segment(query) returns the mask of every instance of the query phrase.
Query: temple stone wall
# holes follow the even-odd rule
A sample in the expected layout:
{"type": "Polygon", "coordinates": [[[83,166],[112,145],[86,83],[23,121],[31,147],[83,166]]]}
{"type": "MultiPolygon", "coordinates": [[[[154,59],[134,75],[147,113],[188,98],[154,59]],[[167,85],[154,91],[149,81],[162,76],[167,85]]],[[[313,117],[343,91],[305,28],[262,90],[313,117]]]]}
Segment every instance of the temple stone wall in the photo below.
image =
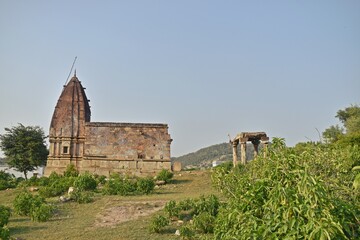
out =
{"type": "Polygon", "coordinates": [[[162,169],[166,169],[171,170],[170,153],[170,145],[172,140],[168,132],[168,126],[165,124],[146,124],[90,122],[86,123],[85,130],[84,156],[80,164],[79,168],[81,172],[87,171],[103,175],[108,175],[112,172],[116,172],[134,175],[154,175],[162,169]]]}

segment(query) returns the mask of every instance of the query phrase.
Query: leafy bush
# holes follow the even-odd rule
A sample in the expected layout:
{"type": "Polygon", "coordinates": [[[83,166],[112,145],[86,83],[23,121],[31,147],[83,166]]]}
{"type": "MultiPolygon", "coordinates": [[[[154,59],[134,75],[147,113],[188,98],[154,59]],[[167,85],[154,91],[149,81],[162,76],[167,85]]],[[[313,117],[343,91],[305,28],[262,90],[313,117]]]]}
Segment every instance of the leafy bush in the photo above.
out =
{"type": "Polygon", "coordinates": [[[105,184],[106,182],[106,176],[102,175],[99,175],[95,174],[94,177],[97,183],[97,185],[101,184],[105,184]]]}
{"type": "Polygon", "coordinates": [[[156,177],[157,180],[161,180],[167,182],[165,183],[169,183],[173,176],[173,173],[168,170],[164,169],[162,169],[158,174],[156,177]]]}
{"type": "Polygon", "coordinates": [[[6,190],[4,189],[12,188],[16,187],[17,183],[16,178],[12,175],[4,171],[0,171],[0,190],[6,190]]]}
{"type": "Polygon", "coordinates": [[[95,190],[97,186],[97,182],[96,181],[90,173],[87,172],[83,174],[79,176],[78,176],[74,182],[74,186],[81,191],[94,190],[95,190]]]}
{"type": "Polygon", "coordinates": [[[172,200],[170,200],[170,201],[166,203],[164,209],[167,214],[170,218],[175,217],[179,217],[180,210],[178,206],[177,205],[176,201],[172,200]]]}
{"type": "Polygon", "coordinates": [[[215,217],[209,213],[207,212],[203,212],[196,216],[194,216],[193,220],[194,228],[200,232],[203,233],[212,233],[214,228],[215,221],[215,217]]]}
{"type": "Polygon", "coordinates": [[[77,189],[75,189],[71,194],[70,196],[71,198],[72,199],[78,203],[82,204],[85,203],[89,203],[93,201],[93,194],[90,192],[85,191],[81,191],[77,189]]]}
{"type": "Polygon", "coordinates": [[[208,213],[212,216],[216,216],[218,212],[220,205],[220,203],[218,199],[215,195],[212,194],[207,197],[203,196],[202,196],[196,201],[193,207],[193,215],[198,215],[202,213],[208,213]]]}
{"type": "Polygon", "coordinates": [[[276,239],[296,239],[300,236],[306,236],[310,239],[354,239],[360,235],[358,226],[359,212],[359,204],[349,191],[353,178],[351,168],[355,161],[348,149],[340,149],[322,145],[307,147],[300,153],[285,147],[283,139],[274,139],[272,146],[266,158],[260,156],[244,166],[240,166],[228,174],[220,169],[214,171],[213,181],[217,186],[228,198],[227,204],[219,210],[215,223],[214,233],[216,239],[276,239]]]}
{"type": "Polygon", "coordinates": [[[2,205],[0,205],[0,228],[1,228],[6,225],[7,225],[8,222],[11,214],[10,208],[6,207],[2,205]]]}
{"type": "Polygon", "coordinates": [[[137,192],[141,193],[142,194],[150,194],[154,189],[155,185],[154,181],[150,178],[141,178],[137,180],[136,184],[137,188],[137,192]]]}
{"type": "Polygon", "coordinates": [[[77,177],[79,175],[79,171],[76,168],[74,164],[69,164],[66,169],[64,173],[64,176],[67,177],[77,177]]]}
{"type": "Polygon", "coordinates": [[[50,205],[43,203],[42,202],[39,206],[33,207],[32,212],[31,210],[30,216],[33,221],[42,222],[44,222],[48,220],[52,215],[53,207],[50,205]]]}
{"type": "Polygon", "coordinates": [[[194,208],[196,203],[196,200],[190,199],[186,199],[181,201],[176,205],[180,208],[178,209],[185,211],[190,210],[194,208]]]}
{"type": "Polygon", "coordinates": [[[161,215],[156,215],[152,220],[149,229],[152,232],[159,233],[163,227],[169,225],[169,221],[166,217],[161,215]]]}
{"type": "Polygon", "coordinates": [[[27,192],[22,192],[18,195],[17,195],[13,203],[14,207],[16,213],[23,216],[30,216],[33,221],[46,221],[51,217],[53,208],[49,205],[46,204],[44,198],[43,198],[38,195],[32,195],[31,193],[27,192]]]}
{"type": "Polygon", "coordinates": [[[136,182],[128,179],[123,179],[117,178],[115,179],[111,179],[106,182],[102,190],[103,194],[110,195],[118,195],[125,196],[133,194],[135,194],[137,188],[136,186],[136,182]]]}
{"type": "MultiPolygon", "coordinates": [[[[21,192],[20,194],[15,197],[13,205],[14,205],[14,209],[17,214],[24,216],[29,216],[33,203],[33,196],[31,193],[27,192],[21,192]]],[[[36,201],[39,200],[38,198],[36,201]]]]}
{"type": "Polygon", "coordinates": [[[193,239],[195,235],[195,233],[192,228],[186,225],[182,225],[184,226],[181,226],[179,230],[180,232],[181,239],[193,239]]]}
{"type": "Polygon", "coordinates": [[[10,238],[10,233],[9,229],[5,226],[6,227],[0,227],[0,239],[5,240],[11,239],[10,238]]]}
{"type": "Polygon", "coordinates": [[[46,198],[51,197],[59,196],[68,191],[69,187],[73,186],[76,179],[75,177],[64,177],[58,176],[60,177],[50,178],[49,176],[49,181],[50,181],[48,186],[40,188],[39,193],[41,196],[46,198]]]}

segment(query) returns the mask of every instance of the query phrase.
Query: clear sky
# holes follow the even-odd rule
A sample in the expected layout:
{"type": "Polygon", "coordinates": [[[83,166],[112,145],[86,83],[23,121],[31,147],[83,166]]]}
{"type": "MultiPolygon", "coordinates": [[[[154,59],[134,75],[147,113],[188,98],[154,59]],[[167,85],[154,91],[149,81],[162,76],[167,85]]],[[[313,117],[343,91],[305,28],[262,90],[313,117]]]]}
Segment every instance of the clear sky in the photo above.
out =
{"type": "Polygon", "coordinates": [[[360,0],[258,1],[203,1],[199,0],[163,1],[148,0],[140,1],[79,1],[0,0],[0,133],[4,133],[4,128],[18,124],[42,126],[47,134],[54,108],[70,70],[74,57],[78,57],[75,67],[79,78],[84,86],[92,108],[92,121],[168,123],[172,139],[172,156],[179,156],[210,145],[228,141],[228,133],[233,137],[241,131],[266,131],[270,137],[284,137],[290,146],[302,141],[320,140],[316,128],[321,132],[326,128],[338,122],[335,116],[337,111],[355,103],[360,103],[360,0]]]}

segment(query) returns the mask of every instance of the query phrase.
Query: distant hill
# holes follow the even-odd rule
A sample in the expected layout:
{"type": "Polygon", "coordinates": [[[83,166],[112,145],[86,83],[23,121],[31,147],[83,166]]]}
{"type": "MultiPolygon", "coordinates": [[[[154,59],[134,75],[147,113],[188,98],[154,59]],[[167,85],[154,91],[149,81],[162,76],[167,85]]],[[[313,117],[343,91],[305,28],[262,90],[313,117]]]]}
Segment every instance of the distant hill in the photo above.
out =
{"type": "MultiPolygon", "coordinates": [[[[190,153],[179,157],[173,157],[171,161],[177,161],[182,163],[182,169],[190,168],[195,167],[193,168],[204,167],[210,167],[213,161],[225,162],[226,161],[232,161],[232,146],[228,143],[222,143],[203,148],[195,152],[190,153]]],[[[253,144],[247,144],[247,159],[253,159],[253,144]]],[[[240,159],[240,146],[238,146],[238,155],[240,159]]],[[[259,151],[262,147],[260,143],[259,151]]]]}
{"type": "Polygon", "coordinates": [[[213,160],[229,161],[232,160],[232,152],[231,145],[228,143],[220,143],[222,144],[218,144],[203,148],[195,152],[191,153],[178,157],[174,157],[173,156],[172,161],[178,161],[182,163],[182,167],[184,168],[187,166],[202,167],[211,166],[213,160]]]}

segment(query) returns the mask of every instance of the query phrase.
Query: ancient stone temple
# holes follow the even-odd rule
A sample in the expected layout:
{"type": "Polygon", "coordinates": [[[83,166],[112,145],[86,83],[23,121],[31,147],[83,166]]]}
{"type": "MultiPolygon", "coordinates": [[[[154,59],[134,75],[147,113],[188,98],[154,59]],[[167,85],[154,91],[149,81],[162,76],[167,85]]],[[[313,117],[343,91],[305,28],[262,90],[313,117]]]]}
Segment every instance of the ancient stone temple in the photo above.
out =
{"type": "Polygon", "coordinates": [[[229,141],[233,147],[233,164],[235,167],[238,163],[237,148],[240,142],[241,154],[241,162],[242,164],[246,164],[247,160],[246,158],[247,142],[251,142],[253,144],[254,150],[254,156],[255,158],[258,154],[259,150],[259,144],[262,142],[266,151],[267,147],[267,146],[269,142],[269,138],[266,134],[265,132],[241,132],[241,133],[237,135],[234,139],[229,141]]]}
{"type": "Polygon", "coordinates": [[[90,171],[88,172],[107,176],[111,173],[115,172],[134,175],[154,175],[162,169],[171,170],[170,153],[170,145],[172,140],[168,132],[168,124],[130,123],[96,122],[90,122],[91,113],[88,99],[85,93],[84,88],[75,73],[71,80],[64,87],[54,111],[50,126],[49,137],[50,146],[45,173],[47,176],[52,172],[63,173],[69,164],[73,164],[81,172],[90,171]]]}

